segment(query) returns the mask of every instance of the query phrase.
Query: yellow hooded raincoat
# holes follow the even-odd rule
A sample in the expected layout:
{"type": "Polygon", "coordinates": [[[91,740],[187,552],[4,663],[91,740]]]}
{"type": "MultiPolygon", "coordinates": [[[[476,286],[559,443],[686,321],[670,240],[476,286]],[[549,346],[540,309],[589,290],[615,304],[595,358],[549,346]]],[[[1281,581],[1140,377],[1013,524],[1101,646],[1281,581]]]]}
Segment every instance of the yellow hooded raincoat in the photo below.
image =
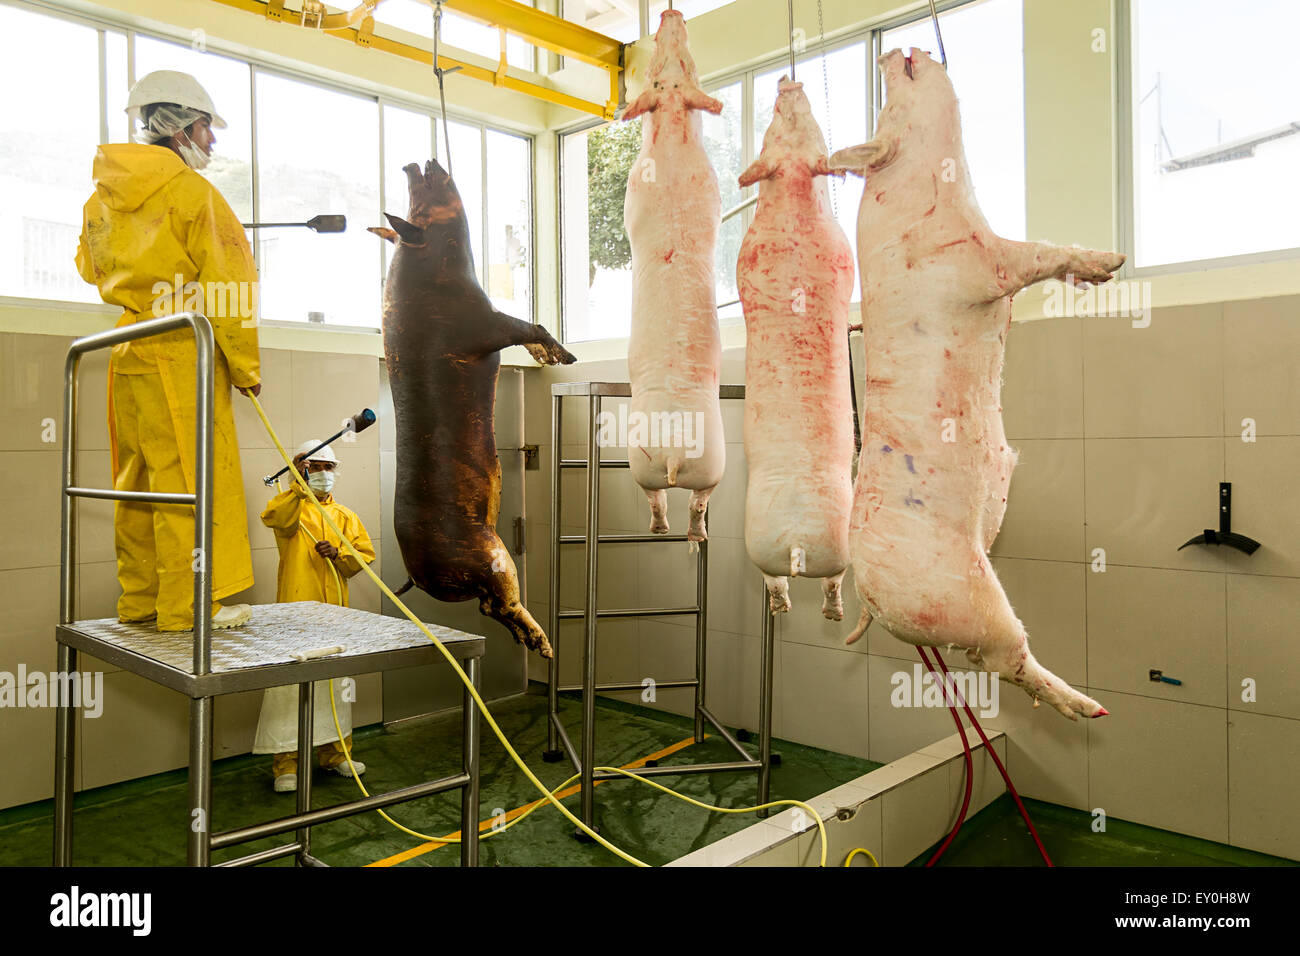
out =
{"type": "MultiPolygon", "coordinates": [[[[97,286],[104,301],[124,308],[118,327],[180,311],[201,310],[211,320],[217,347],[215,362],[214,505],[212,572],[214,601],[251,587],[253,576],[241,469],[231,401],[231,385],[248,388],[260,382],[256,305],[256,272],[250,247],[240,222],[218,190],[166,147],[134,144],[101,145],[94,162],[95,193],[85,204],[82,234],[76,260],[81,277],[97,286]]],[[[112,350],[109,373],[109,424],[115,489],[194,493],[196,354],[192,334],[184,330],[119,345],[112,350]]],[[[184,630],[193,626],[193,507],[118,503],[114,514],[118,577],[123,591],[117,610],[122,621],[143,621],[156,614],[159,630],[184,630]]]]}

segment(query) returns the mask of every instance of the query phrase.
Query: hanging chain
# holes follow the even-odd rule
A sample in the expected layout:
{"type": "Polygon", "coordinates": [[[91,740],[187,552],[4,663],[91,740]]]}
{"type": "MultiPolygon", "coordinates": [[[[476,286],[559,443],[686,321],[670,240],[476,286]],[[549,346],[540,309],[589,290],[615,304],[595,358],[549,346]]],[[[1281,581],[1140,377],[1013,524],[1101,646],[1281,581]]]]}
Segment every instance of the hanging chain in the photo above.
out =
{"type": "MultiPolygon", "coordinates": [[[[829,91],[829,81],[823,17],[823,5],[822,0],[817,0],[817,5],[819,36],[819,45],[821,49],[823,76],[823,89],[825,100],[826,114],[826,127],[827,157],[834,152],[831,134],[831,115],[829,91]]],[[[828,181],[828,191],[830,195],[833,216],[837,219],[836,182],[828,181]]]]}

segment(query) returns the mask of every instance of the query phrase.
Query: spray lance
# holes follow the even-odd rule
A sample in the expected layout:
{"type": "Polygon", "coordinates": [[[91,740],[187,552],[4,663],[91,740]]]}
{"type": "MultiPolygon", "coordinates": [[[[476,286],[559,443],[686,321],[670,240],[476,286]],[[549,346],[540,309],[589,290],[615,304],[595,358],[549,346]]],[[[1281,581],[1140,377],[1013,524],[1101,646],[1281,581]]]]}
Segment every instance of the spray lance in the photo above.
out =
{"type": "MultiPolygon", "coordinates": [[[[365,408],[347,420],[344,428],[306,452],[304,457],[309,457],[346,434],[351,433],[358,433],[366,429],[376,421],[376,413],[369,408],[365,408]]],[[[264,484],[270,486],[276,483],[279,478],[289,470],[289,466],[285,466],[274,474],[263,478],[264,484]]]]}

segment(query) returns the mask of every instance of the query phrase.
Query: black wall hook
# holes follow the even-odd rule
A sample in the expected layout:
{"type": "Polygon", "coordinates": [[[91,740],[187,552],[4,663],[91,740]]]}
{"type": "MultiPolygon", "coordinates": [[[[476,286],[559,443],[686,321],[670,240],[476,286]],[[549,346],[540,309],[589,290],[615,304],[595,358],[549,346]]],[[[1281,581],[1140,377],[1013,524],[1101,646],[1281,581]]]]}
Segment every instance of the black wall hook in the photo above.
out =
{"type": "Polygon", "coordinates": [[[1227,545],[1250,555],[1260,548],[1260,543],[1249,537],[1231,531],[1231,482],[1221,482],[1219,486],[1219,509],[1220,525],[1219,530],[1205,529],[1203,533],[1194,537],[1178,548],[1179,551],[1193,544],[1227,545]]]}

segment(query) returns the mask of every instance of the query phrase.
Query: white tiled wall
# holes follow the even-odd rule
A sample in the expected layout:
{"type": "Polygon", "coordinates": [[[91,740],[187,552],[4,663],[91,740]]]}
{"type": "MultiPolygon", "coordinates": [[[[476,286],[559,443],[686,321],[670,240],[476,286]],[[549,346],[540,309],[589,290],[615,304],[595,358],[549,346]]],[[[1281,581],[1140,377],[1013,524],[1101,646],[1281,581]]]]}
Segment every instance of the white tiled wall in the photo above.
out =
{"type": "MultiPolygon", "coordinates": [[[[1007,732],[1008,763],[1019,789],[1027,796],[1300,859],[1300,827],[1289,795],[1300,781],[1300,400],[1300,298],[1286,298],[1154,310],[1149,328],[1134,329],[1129,319],[1075,317],[1016,323],[1009,339],[1003,399],[1008,437],[1020,453],[1004,526],[993,548],[994,565],[1043,665],[1104,703],[1112,716],[1074,724],[1002,684],[999,714],[984,724],[1007,732]],[[1218,482],[1233,481],[1233,528],[1264,543],[1253,557],[1219,547],[1177,547],[1217,521],[1218,482]],[[1241,441],[1245,418],[1254,419],[1258,441],[1241,441]],[[1153,667],[1183,683],[1151,683],[1153,667]]],[[[891,707],[891,676],[920,662],[914,650],[875,626],[852,648],[842,642],[859,610],[849,575],[845,583],[846,624],[823,621],[815,582],[794,581],[795,611],[778,619],[774,717],[778,736],[883,761],[898,759],[953,731],[947,711],[891,707]]],[[[742,404],[726,402],[727,474],[710,505],[710,698],[722,719],[753,729],[756,723],[762,579],[744,554],[742,404]]],[[[635,545],[635,562],[621,555],[600,569],[601,601],[634,593],[640,604],[690,600],[694,568],[682,545],[635,545]]],[[[691,668],[691,619],[636,621],[641,651],[633,655],[625,638],[600,647],[600,670],[630,680],[673,659],[676,673],[691,668]]],[[[528,394],[530,441],[550,441],[550,383],[561,380],[626,382],[626,363],[601,361],[532,374],[528,394]]],[[[642,494],[625,470],[602,475],[602,527],[644,532],[650,515],[642,494]]],[[[564,491],[566,532],[582,530],[583,473],[569,472],[564,491]]],[[[566,399],[564,442],[581,441],[586,421],[582,400],[566,399]]],[[[549,508],[549,470],[529,474],[529,506],[549,508]]],[[[723,383],[743,382],[743,349],[725,352],[723,383]]],[[[685,691],[663,693],[657,705],[685,714],[691,699],[685,691]]],[[[685,493],[669,493],[673,530],[684,526],[685,493]]],[[[533,528],[534,581],[549,530],[533,528]]],[[[581,576],[580,547],[564,572],[581,576]]],[[[530,677],[545,679],[545,667],[530,661],[530,677]]],[[[950,668],[967,664],[961,654],[947,653],[950,668]]]]}

